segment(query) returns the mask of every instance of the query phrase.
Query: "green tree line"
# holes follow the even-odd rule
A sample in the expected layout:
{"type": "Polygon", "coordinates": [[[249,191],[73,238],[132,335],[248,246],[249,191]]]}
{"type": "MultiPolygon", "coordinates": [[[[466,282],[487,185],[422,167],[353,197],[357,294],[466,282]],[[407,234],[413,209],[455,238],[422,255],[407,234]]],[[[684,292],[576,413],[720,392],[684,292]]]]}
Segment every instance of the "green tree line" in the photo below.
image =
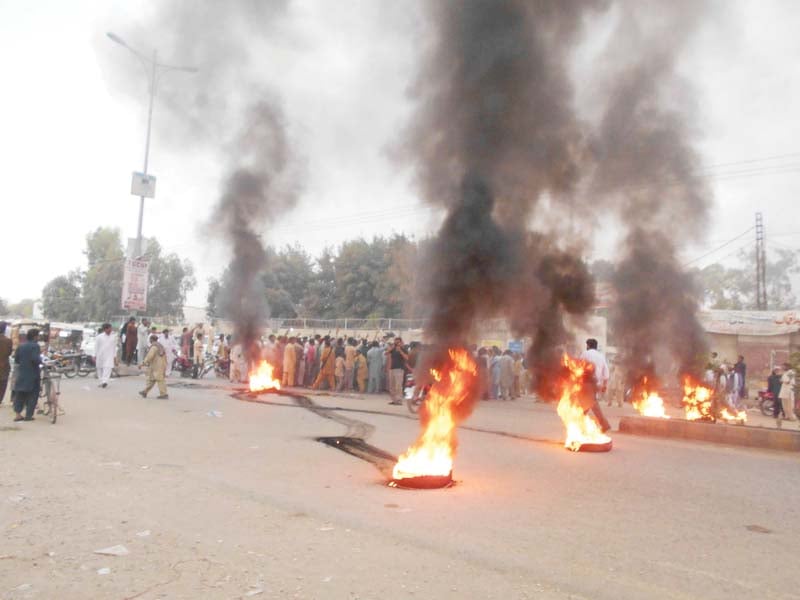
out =
{"type": "MultiPolygon", "coordinates": [[[[733,265],[728,264],[714,263],[702,268],[695,268],[691,270],[696,287],[696,291],[704,308],[727,310],[756,310],[756,258],[754,250],[744,251],[739,252],[733,265]]],[[[768,310],[785,310],[797,308],[797,300],[793,292],[792,279],[800,274],[800,251],[783,248],[773,248],[767,257],[765,274],[768,310]]],[[[607,282],[613,280],[614,264],[605,260],[597,260],[591,264],[590,269],[596,280],[607,282]]]]}
{"type": "MultiPolygon", "coordinates": [[[[42,294],[42,311],[47,319],[70,322],[91,321],[101,321],[124,312],[120,307],[123,279],[124,253],[120,231],[114,228],[101,227],[87,235],[84,253],[87,260],[86,270],[77,269],[54,278],[45,285],[42,294]]],[[[149,260],[148,305],[147,313],[152,315],[181,317],[187,293],[195,287],[194,271],[190,262],[173,253],[165,254],[157,240],[150,237],[144,256],[149,260]]]]}
{"type": "MultiPolygon", "coordinates": [[[[388,238],[375,236],[372,240],[358,239],[347,241],[337,248],[326,248],[316,258],[310,255],[298,245],[267,249],[269,266],[261,277],[270,316],[278,318],[308,317],[327,318],[353,317],[358,318],[374,317],[407,318],[420,316],[421,308],[417,292],[421,244],[400,234],[388,238]]],[[[231,294],[227,270],[218,278],[210,280],[206,311],[209,317],[228,317],[225,304],[226,293],[231,294]]]]}

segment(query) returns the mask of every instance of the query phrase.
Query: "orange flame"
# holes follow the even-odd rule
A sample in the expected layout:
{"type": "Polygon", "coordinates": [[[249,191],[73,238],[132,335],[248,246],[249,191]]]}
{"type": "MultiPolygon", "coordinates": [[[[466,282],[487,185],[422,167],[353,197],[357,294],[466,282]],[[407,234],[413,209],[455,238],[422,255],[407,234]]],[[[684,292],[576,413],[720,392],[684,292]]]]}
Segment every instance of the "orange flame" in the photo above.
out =
{"type": "Polygon", "coordinates": [[[746,411],[742,410],[736,411],[733,413],[729,412],[728,408],[723,408],[720,414],[720,418],[727,423],[736,422],[745,423],[747,420],[747,415],[746,411]]]}
{"type": "Polygon", "coordinates": [[[683,402],[686,420],[712,419],[712,399],[713,389],[692,382],[691,378],[685,376],[684,383],[684,393],[683,402]]]}
{"type": "Polygon", "coordinates": [[[422,432],[418,439],[399,459],[393,470],[393,476],[395,480],[426,475],[437,476],[448,476],[452,471],[454,454],[457,445],[455,409],[464,402],[468,401],[475,388],[477,381],[477,366],[471,355],[465,350],[456,350],[452,349],[448,351],[450,362],[440,371],[431,369],[434,380],[423,407],[422,432]]]}
{"type": "Polygon", "coordinates": [[[569,376],[561,381],[562,391],[557,409],[557,413],[564,423],[566,430],[565,448],[578,452],[583,444],[605,444],[611,441],[610,437],[604,434],[594,417],[587,414],[581,404],[580,400],[583,393],[584,378],[593,367],[592,363],[579,359],[573,359],[564,353],[562,363],[569,371],[569,376]]]}
{"type": "Polygon", "coordinates": [[[643,377],[642,388],[639,397],[632,400],[633,407],[643,416],[663,418],[670,418],[666,413],[663,399],[659,396],[657,392],[648,392],[647,387],[647,377],[643,377]]]}
{"type": "Polygon", "coordinates": [[[251,391],[258,391],[270,389],[280,390],[281,386],[281,382],[273,377],[274,367],[265,360],[261,360],[254,369],[249,372],[249,387],[251,391]]]}

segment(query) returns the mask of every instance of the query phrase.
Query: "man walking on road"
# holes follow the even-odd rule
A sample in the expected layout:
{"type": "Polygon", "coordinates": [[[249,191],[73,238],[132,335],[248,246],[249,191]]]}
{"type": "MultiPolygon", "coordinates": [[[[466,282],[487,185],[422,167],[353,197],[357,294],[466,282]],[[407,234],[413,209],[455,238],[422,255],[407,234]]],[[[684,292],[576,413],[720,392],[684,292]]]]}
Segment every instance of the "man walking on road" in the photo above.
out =
{"type": "Polygon", "coordinates": [[[389,360],[389,391],[391,399],[390,404],[399,405],[402,403],[403,395],[403,386],[406,364],[408,357],[403,348],[403,340],[399,337],[395,337],[393,346],[389,346],[385,352],[389,360]]]}
{"type": "Polygon", "coordinates": [[[103,323],[102,330],[97,336],[95,342],[95,357],[97,377],[100,381],[100,387],[105,388],[108,386],[112,371],[115,365],[116,349],[116,341],[112,333],[111,323],[103,323]]]}
{"type": "Polygon", "coordinates": [[[603,354],[598,351],[598,343],[596,339],[591,338],[586,340],[586,350],[582,353],[580,358],[592,364],[593,366],[593,375],[586,390],[587,395],[583,407],[585,412],[592,411],[604,433],[612,428],[603,413],[599,404],[599,397],[606,392],[609,376],[609,370],[607,362],[603,354]]]}
{"type": "Polygon", "coordinates": [[[6,322],[0,322],[0,403],[1,405],[7,388],[10,372],[10,359],[12,352],[12,342],[10,338],[6,337],[5,333],[7,325],[6,322]]]}
{"type": "Polygon", "coordinates": [[[158,399],[169,399],[165,382],[165,377],[167,362],[166,350],[158,341],[158,335],[150,335],[150,347],[144,359],[139,366],[140,369],[144,366],[148,367],[147,376],[147,383],[145,389],[138,393],[145,399],[149,391],[157,384],[159,391],[158,399]]]}
{"type": "Polygon", "coordinates": [[[34,328],[27,332],[27,341],[21,344],[16,350],[14,359],[17,371],[14,387],[14,404],[13,408],[16,414],[14,421],[32,421],[40,389],[40,370],[41,358],[38,340],[39,331],[34,328]],[[25,418],[21,413],[25,408],[25,418]]]}

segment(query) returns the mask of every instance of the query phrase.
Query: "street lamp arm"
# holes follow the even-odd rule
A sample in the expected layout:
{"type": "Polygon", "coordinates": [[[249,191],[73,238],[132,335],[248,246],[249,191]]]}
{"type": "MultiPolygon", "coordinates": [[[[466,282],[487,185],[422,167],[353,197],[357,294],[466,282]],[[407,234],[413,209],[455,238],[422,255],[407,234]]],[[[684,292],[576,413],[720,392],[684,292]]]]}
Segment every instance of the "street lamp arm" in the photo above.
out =
{"type": "Polygon", "coordinates": [[[189,73],[195,73],[199,72],[199,69],[195,67],[171,65],[162,63],[157,63],[157,67],[164,69],[164,71],[181,71],[189,73]]]}
{"type": "Polygon", "coordinates": [[[145,71],[149,78],[153,60],[145,56],[140,52],[131,46],[117,35],[112,32],[107,32],[106,34],[108,38],[125,48],[137,57],[141,63],[145,71]]]}

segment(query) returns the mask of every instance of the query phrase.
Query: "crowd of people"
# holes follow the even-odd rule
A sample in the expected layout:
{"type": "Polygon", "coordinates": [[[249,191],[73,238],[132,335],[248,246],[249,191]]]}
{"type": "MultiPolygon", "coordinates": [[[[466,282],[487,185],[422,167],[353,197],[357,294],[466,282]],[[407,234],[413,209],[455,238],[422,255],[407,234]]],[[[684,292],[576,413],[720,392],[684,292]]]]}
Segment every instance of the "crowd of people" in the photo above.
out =
{"type": "MultiPolygon", "coordinates": [[[[419,342],[405,343],[402,338],[389,333],[377,339],[315,335],[309,336],[269,335],[259,343],[258,356],[274,367],[274,376],[286,387],[301,387],[373,394],[388,392],[393,405],[403,402],[405,389],[412,381],[425,381],[425,356],[431,348],[419,342]]],[[[471,346],[484,387],[481,391],[481,398],[508,400],[516,398],[527,392],[529,381],[528,371],[521,354],[501,350],[497,347],[480,347],[471,346]]],[[[229,351],[231,381],[242,382],[246,380],[249,369],[245,350],[235,342],[229,351]]],[[[221,339],[224,350],[230,341],[221,339]]]]}
{"type": "MultiPolygon", "coordinates": [[[[373,339],[324,335],[297,336],[272,334],[262,338],[249,353],[229,335],[215,334],[209,326],[202,324],[183,328],[178,336],[168,328],[157,329],[147,318],[130,317],[116,333],[110,323],[104,323],[94,339],[94,356],[99,387],[107,387],[115,367],[121,363],[146,369],[147,385],[140,393],[144,397],[157,385],[160,399],[168,397],[165,381],[176,367],[184,375],[201,376],[204,365],[214,364],[218,375],[227,375],[232,382],[246,382],[255,361],[265,359],[273,368],[273,375],[284,386],[373,394],[389,393],[391,404],[400,404],[408,395],[417,396],[430,382],[429,374],[431,347],[416,341],[409,343],[391,333],[373,339]]],[[[531,373],[521,353],[490,346],[469,348],[476,361],[481,388],[479,397],[486,400],[511,400],[527,394],[531,384],[531,373]]],[[[732,364],[712,353],[706,365],[704,384],[714,390],[715,403],[734,411],[746,410],[747,388],[747,366],[742,355],[732,364]]],[[[774,400],[774,417],[779,428],[784,420],[797,421],[798,408],[795,371],[789,363],[774,367],[768,378],[766,391],[774,400]]],[[[582,358],[594,364],[596,398],[605,397],[609,406],[615,399],[620,406],[625,394],[622,371],[617,367],[611,368],[597,348],[597,340],[589,339],[582,358]]],[[[6,323],[0,323],[0,403],[8,387],[12,360],[21,347],[21,361],[29,361],[26,352],[41,345],[37,329],[28,330],[25,340],[6,337],[6,323]]],[[[13,388],[18,419],[29,418],[27,390],[13,388]]],[[[604,430],[608,427],[598,403],[586,409],[594,411],[604,430]]],[[[29,377],[18,378],[16,383],[11,386],[27,386],[29,377]]]]}

